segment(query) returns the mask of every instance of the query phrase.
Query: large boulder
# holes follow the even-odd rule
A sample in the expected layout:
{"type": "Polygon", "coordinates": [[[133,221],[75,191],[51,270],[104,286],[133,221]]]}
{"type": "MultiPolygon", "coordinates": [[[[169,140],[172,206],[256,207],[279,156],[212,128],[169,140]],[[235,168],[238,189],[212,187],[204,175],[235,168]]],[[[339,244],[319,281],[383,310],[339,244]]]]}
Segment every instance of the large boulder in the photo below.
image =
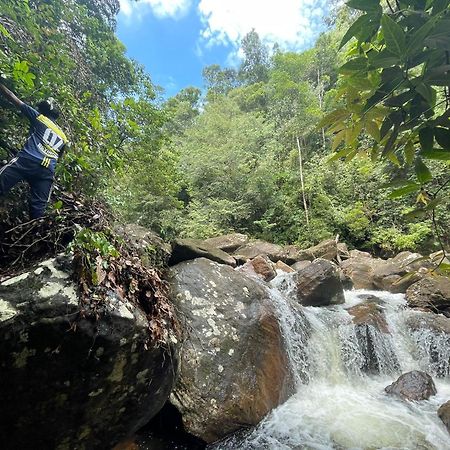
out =
{"type": "Polygon", "coordinates": [[[381,260],[373,266],[373,281],[376,288],[382,290],[386,290],[393,293],[405,293],[408,287],[422,278],[423,275],[421,269],[429,265],[419,253],[402,252],[395,256],[385,261],[381,260]]]}
{"type": "Polygon", "coordinates": [[[410,286],[406,292],[406,299],[410,307],[416,308],[427,309],[436,312],[450,313],[450,279],[443,276],[435,276],[431,277],[426,277],[410,286]]]}
{"type": "Polygon", "coordinates": [[[233,256],[237,259],[244,262],[248,260],[256,258],[257,256],[264,255],[268,257],[272,262],[276,262],[279,260],[286,262],[286,255],[283,247],[275,244],[260,240],[256,240],[250,242],[245,245],[240,247],[234,252],[233,256]]]}
{"type": "Polygon", "coordinates": [[[385,336],[390,334],[389,328],[381,305],[381,301],[373,296],[367,296],[368,299],[362,303],[347,309],[348,313],[352,316],[352,320],[355,326],[355,333],[363,358],[361,362],[361,368],[364,372],[373,373],[388,372],[396,370],[400,367],[397,357],[394,350],[385,336]],[[381,340],[386,340],[386,345],[379,346],[381,340]]]}
{"type": "Polygon", "coordinates": [[[323,241],[316,245],[307,249],[302,251],[303,252],[311,256],[311,260],[318,259],[318,258],[325,259],[331,261],[337,259],[338,250],[337,243],[335,239],[330,239],[323,241]]]}
{"type": "Polygon", "coordinates": [[[372,258],[369,254],[364,254],[364,252],[359,252],[354,250],[350,252],[350,258],[342,262],[340,265],[344,278],[350,279],[355,289],[376,289],[373,278],[374,267],[380,260],[372,258]]]}
{"type": "Polygon", "coordinates": [[[196,239],[176,239],[173,244],[172,254],[168,264],[175,265],[181,262],[198,258],[203,257],[219,263],[229,265],[235,268],[236,264],[236,260],[226,252],[206,243],[203,241],[196,239]]]}
{"type": "Polygon", "coordinates": [[[84,313],[80,314],[80,306],[76,287],[70,278],[69,264],[62,265],[56,260],[47,260],[30,271],[0,284],[0,438],[4,449],[109,449],[122,438],[133,433],[149,421],[160,409],[166,401],[174,383],[177,357],[173,347],[153,345],[149,339],[149,323],[145,314],[132,303],[111,294],[106,304],[97,305],[94,318],[87,303],[82,305],[84,313]]]}
{"type": "Polygon", "coordinates": [[[172,250],[170,245],[162,240],[162,238],[155,233],[141,226],[134,224],[127,224],[125,225],[117,225],[115,230],[118,235],[123,238],[133,252],[135,256],[139,257],[143,265],[147,267],[164,266],[168,263],[172,250]]]}
{"type": "Polygon", "coordinates": [[[341,304],[345,302],[342,283],[341,282],[339,272],[336,266],[327,260],[321,259],[317,259],[307,266],[293,275],[297,300],[304,306],[323,306],[341,304]]]}
{"type": "Polygon", "coordinates": [[[415,370],[401,375],[395,382],[385,388],[385,390],[388,394],[397,396],[404,400],[413,401],[427,400],[431,396],[437,393],[436,388],[431,376],[424,372],[415,370]]]}
{"type": "Polygon", "coordinates": [[[246,235],[238,233],[232,233],[234,234],[229,234],[221,236],[210,238],[205,240],[205,243],[209,245],[224,251],[228,253],[232,253],[240,247],[246,245],[249,241],[249,237],[246,235]]]}
{"type": "Polygon", "coordinates": [[[188,334],[182,354],[180,374],[170,401],[181,411],[186,430],[208,442],[214,441],[245,426],[255,425],[272,409],[287,399],[292,392],[292,377],[278,321],[267,291],[256,281],[229,267],[202,258],[179,264],[171,269],[170,282],[173,302],[184,317],[188,334]]]}
{"type": "Polygon", "coordinates": [[[450,434],[450,400],[448,401],[439,407],[438,412],[438,416],[442,421],[446,427],[450,434]]]}
{"type": "Polygon", "coordinates": [[[450,318],[429,312],[410,311],[405,317],[405,323],[408,334],[415,343],[417,350],[417,356],[421,363],[421,367],[433,376],[440,378],[450,377],[450,318]]]}

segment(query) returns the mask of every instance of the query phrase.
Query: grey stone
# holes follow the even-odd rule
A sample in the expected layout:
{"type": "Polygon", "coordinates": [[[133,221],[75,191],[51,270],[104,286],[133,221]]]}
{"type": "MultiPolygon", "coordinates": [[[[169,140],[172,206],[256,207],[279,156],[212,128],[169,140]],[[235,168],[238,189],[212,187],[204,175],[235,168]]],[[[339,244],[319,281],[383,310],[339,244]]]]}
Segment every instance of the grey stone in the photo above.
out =
{"type": "Polygon", "coordinates": [[[196,239],[176,239],[173,244],[172,254],[168,264],[172,266],[181,262],[198,258],[203,257],[219,263],[229,265],[235,268],[236,264],[236,260],[227,253],[210,245],[207,244],[203,241],[196,239]]]}
{"type": "Polygon", "coordinates": [[[122,438],[133,433],[149,421],[165,403],[173,385],[177,367],[177,355],[174,347],[155,346],[149,342],[148,323],[145,313],[131,303],[111,293],[107,304],[100,308],[97,320],[90,312],[89,305],[81,304],[75,286],[65,265],[60,265],[53,259],[44,262],[25,273],[0,284],[0,418],[0,437],[3,448],[72,448],[81,449],[110,448],[122,438]]]}

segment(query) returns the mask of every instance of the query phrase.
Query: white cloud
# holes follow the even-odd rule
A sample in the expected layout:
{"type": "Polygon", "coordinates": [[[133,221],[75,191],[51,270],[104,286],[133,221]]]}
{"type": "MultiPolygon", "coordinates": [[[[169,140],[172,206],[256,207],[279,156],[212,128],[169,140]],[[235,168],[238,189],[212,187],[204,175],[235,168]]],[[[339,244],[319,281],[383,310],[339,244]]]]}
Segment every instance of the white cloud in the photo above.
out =
{"type": "Polygon", "coordinates": [[[188,11],[193,0],[141,0],[137,1],[131,0],[120,0],[120,12],[129,18],[136,18],[141,19],[145,13],[151,11],[157,18],[169,18],[178,19],[184,16],[188,11]]]}
{"type": "Polygon", "coordinates": [[[323,19],[328,11],[327,0],[225,0],[200,0],[198,8],[203,25],[201,33],[201,39],[207,47],[220,43],[237,47],[244,36],[254,28],[263,42],[270,45],[277,42],[283,49],[298,50],[303,49],[313,41],[320,31],[323,19]]]}

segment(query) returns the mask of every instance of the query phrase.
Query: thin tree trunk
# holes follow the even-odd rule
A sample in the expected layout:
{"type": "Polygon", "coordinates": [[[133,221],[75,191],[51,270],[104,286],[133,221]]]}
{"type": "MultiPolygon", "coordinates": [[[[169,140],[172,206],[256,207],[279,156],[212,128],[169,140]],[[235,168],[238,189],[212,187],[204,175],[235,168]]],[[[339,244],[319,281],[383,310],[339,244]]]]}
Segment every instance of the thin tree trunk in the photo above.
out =
{"type": "Polygon", "coordinates": [[[298,150],[299,162],[300,174],[300,178],[302,193],[303,203],[304,207],[307,226],[309,227],[309,215],[307,203],[305,193],[304,183],[303,170],[303,161],[301,147],[299,138],[297,135],[296,139],[298,150]]]}
{"type": "MultiPolygon", "coordinates": [[[[324,90],[320,75],[320,69],[318,69],[317,72],[317,83],[319,102],[319,107],[322,112],[323,104],[324,90]]],[[[321,132],[322,134],[322,141],[323,147],[324,149],[326,145],[325,130],[322,126],[321,132]]]]}

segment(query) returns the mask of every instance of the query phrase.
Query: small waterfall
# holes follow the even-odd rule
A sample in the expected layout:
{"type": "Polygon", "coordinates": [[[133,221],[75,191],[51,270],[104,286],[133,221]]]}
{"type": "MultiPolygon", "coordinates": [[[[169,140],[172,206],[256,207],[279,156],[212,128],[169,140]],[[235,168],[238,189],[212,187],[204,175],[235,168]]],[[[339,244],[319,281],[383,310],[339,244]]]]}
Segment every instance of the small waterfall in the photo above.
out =
{"type": "Polygon", "coordinates": [[[272,284],[271,296],[279,317],[292,370],[296,376],[296,393],[286,402],[273,411],[253,430],[244,435],[236,436],[212,447],[217,450],[350,449],[427,449],[450,450],[450,436],[436,414],[438,407],[450,398],[450,335],[444,331],[444,324],[436,323],[436,315],[406,309],[404,295],[369,291],[348,291],[345,305],[326,307],[300,307],[295,302],[291,275],[284,274],[277,277],[272,284]],[[384,389],[402,373],[413,369],[422,370],[433,376],[439,394],[427,401],[417,402],[404,402],[385,394],[384,389]],[[367,296],[376,296],[389,332],[384,332],[371,324],[355,324],[347,309],[362,303],[367,296]]]}

